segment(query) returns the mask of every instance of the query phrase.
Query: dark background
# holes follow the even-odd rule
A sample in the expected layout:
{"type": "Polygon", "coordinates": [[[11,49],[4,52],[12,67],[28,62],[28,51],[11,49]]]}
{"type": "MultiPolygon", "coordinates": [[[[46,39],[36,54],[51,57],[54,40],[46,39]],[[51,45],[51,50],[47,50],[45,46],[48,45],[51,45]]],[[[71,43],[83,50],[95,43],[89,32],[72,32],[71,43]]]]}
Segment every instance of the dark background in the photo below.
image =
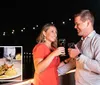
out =
{"type": "Polygon", "coordinates": [[[45,1],[36,0],[28,1],[20,0],[22,1],[16,0],[12,1],[3,1],[1,2],[0,11],[0,39],[1,37],[0,44],[3,45],[20,45],[24,46],[25,51],[31,51],[34,46],[37,37],[42,27],[45,23],[48,23],[53,22],[56,26],[58,30],[58,38],[66,38],[67,40],[67,42],[72,42],[70,41],[76,42],[79,40],[79,36],[78,38],[75,28],[74,30],[73,16],[76,12],[82,9],[88,9],[92,11],[95,17],[95,28],[98,33],[100,33],[99,22],[100,24],[100,0],[78,0],[56,1],[49,0],[45,1]],[[11,34],[12,30],[15,30],[15,33],[13,34],[11,34]],[[24,32],[21,32],[21,28],[22,29],[25,28],[24,32]],[[6,32],[5,36],[3,36],[3,32],[6,32]],[[34,29],[33,31],[33,27],[36,27],[35,31],[34,29]],[[66,23],[64,24],[63,25],[63,20],[66,23]],[[39,25],[38,26],[38,27],[35,26],[39,25]],[[72,20],[69,20],[70,19],[72,20]]]}
{"type": "MultiPolygon", "coordinates": [[[[77,36],[77,33],[75,29],[74,28],[73,15],[78,11],[82,9],[88,9],[92,11],[95,17],[95,24],[94,26],[97,33],[100,33],[100,0],[65,0],[67,1],[60,0],[56,1],[52,0],[45,0],[47,1],[39,0],[31,0],[33,1],[26,0],[28,1],[22,0],[15,0],[11,1],[7,0],[9,1],[1,1],[0,4],[0,44],[1,46],[14,45],[23,46],[23,51],[31,53],[33,48],[36,43],[36,38],[38,35],[41,29],[44,24],[53,22],[57,28],[58,30],[58,38],[65,38],[66,40],[66,46],[67,44],[67,43],[72,42],[76,43],[81,38],[77,36]],[[21,31],[24,27],[25,29],[22,33],[21,31]],[[12,30],[15,30],[14,34],[12,34],[12,30]],[[2,34],[5,32],[5,35],[2,34]],[[33,29],[34,28],[36,29],[33,29]]],[[[31,69],[32,65],[32,61],[25,61],[28,58],[24,57],[24,68],[25,68],[24,71],[24,78],[29,78],[33,75],[31,74],[27,74],[27,72],[32,73],[31,69]],[[26,64],[26,67],[25,66],[26,64]]],[[[30,56],[26,52],[24,56],[30,56]]],[[[32,54],[31,56],[31,60],[32,60],[32,54]]],[[[67,48],[66,49],[67,51],[67,48]]]]}

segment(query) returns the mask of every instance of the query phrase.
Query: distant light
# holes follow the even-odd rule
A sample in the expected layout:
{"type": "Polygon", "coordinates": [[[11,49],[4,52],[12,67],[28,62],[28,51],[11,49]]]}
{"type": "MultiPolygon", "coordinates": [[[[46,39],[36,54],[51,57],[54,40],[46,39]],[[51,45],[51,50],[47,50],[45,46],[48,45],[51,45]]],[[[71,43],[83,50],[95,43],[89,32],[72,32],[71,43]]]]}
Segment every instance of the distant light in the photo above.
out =
{"type": "Polygon", "coordinates": [[[11,33],[14,34],[14,32],[11,33]]]}
{"type": "Polygon", "coordinates": [[[16,30],[11,30],[14,32],[16,30]]]}
{"type": "Polygon", "coordinates": [[[32,54],[30,53],[29,53],[30,55],[32,54]]]}
{"type": "Polygon", "coordinates": [[[62,24],[65,24],[65,21],[63,21],[62,24]]]}
{"type": "Polygon", "coordinates": [[[54,24],[52,21],[51,24],[54,24]]]}
{"type": "Polygon", "coordinates": [[[12,30],[12,34],[14,34],[15,30],[12,30]]]}
{"type": "Polygon", "coordinates": [[[35,30],[35,27],[32,28],[35,30]]]}
{"type": "Polygon", "coordinates": [[[2,35],[5,36],[5,34],[2,35]]]}
{"type": "Polygon", "coordinates": [[[38,25],[35,26],[38,27],[38,25]]]}
{"type": "Polygon", "coordinates": [[[69,18],[69,21],[71,21],[71,18],[69,18]]]}
{"type": "Polygon", "coordinates": [[[23,30],[20,31],[23,32],[23,30]]]}
{"type": "Polygon", "coordinates": [[[26,29],[24,28],[23,28],[24,30],[26,29]]]}
{"type": "Polygon", "coordinates": [[[3,32],[3,36],[5,36],[5,32],[3,32]]]}

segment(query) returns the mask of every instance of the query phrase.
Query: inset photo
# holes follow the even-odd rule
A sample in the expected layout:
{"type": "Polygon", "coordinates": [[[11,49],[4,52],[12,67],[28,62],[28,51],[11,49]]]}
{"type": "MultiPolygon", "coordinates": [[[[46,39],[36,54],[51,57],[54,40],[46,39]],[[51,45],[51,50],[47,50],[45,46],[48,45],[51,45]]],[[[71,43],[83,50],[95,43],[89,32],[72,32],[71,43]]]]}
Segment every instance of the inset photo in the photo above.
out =
{"type": "Polygon", "coordinates": [[[22,61],[23,51],[23,47],[21,46],[0,46],[0,81],[4,81],[2,82],[7,81],[22,81],[22,61]]]}

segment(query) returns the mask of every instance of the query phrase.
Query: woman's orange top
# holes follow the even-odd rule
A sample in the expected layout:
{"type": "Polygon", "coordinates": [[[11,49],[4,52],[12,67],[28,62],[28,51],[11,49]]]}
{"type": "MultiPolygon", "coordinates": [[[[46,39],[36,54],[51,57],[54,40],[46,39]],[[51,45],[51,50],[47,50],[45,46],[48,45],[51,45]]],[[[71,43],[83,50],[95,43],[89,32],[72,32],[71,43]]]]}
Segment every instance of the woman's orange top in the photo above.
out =
{"type": "MultiPolygon", "coordinates": [[[[58,75],[57,68],[60,62],[60,59],[57,55],[52,61],[48,67],[42,72],[39,74],[35,73],[34,76],[34,83],[35,81],[34,85],[59,85],[59,79],[58,75]]],[[[33,52],[33,59],[40,58],[46,59],[45,58],[52,52],[50,50],[45,44],[41,43],[39,44],[38,44],[34,47],[33,52]]]]}

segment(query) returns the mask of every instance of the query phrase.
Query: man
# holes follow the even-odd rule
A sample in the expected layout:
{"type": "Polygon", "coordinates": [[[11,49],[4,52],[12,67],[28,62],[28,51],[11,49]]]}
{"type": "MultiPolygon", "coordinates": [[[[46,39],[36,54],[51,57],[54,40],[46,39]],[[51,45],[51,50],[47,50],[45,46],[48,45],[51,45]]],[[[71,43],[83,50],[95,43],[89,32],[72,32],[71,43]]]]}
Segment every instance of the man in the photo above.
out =
{"type": "MultiPolygon", "coordinates": [[[[68,51],[70,58],[74,59],[76,62],[77,63],[72,65],[72,66],[76,65],[75,80],[75,85],[100,85],[100,35],[96,33],[96,30],[95,32],[93,25],[94,27],[94,18],[92,14],[89,10],[83,10],[77,14],[75,14],[74,20],[75,24],[75,28],[77,31],[78,35],[82,37],[80,41],[75,45],[75,49],[71,48],[68,48],[68,51]]],[[[73,68],[69,67],[71,68],[68,67],[67,69],[67,66],[71,65],[74,61],[71,63],[70,64],[70,60],[69,63],[64,65],[63,66],[58,68],[58,72],[61,73],[65,72],[66,71],[70,71],[68,70],[73,68]]]]}

